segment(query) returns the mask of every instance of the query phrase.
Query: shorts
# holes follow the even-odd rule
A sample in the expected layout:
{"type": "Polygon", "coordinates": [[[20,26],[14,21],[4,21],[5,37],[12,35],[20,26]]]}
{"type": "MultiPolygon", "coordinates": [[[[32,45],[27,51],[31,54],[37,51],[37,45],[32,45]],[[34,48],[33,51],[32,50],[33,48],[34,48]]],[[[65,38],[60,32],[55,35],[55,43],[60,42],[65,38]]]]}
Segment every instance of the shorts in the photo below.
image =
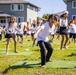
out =
{"type": "Polygon", "coordinates": [[[24,31],[24,35],[28,34],[27,33],[27,31],[24,31]]]}
{"type": "Polygon", "coordinates": [[[6,33],[5,38],[16,38],[16,35],[14,34],[10,34],[6,33]]]}
{"type": "Polygon", "coordinates": [[[54,37],[54,34],[50,35],[53,37],[54,37]]]}
{"type": "Polygon", "coordinates": [[[68,31],[67,27],[60,27],[60,35],[68,34],[68,31]]]}
{"type": "Polygon", "coordinates": [[[55,34],[50,34],[50,36],[54,37],[55,34]]]}
{"type": "Polygon", "coordinates": [[[74,32],[73,37],[74,38],[76,38],[76,34],[74,32]]]}
{"type": "Polygon", "coordinates": [[[35,33],[31,33],[31,36],[34,36],[35,33]]]}
{"type": "Polygon", "coordinates": [[[69,36],[69,38],[72,38],[74,36],[73,33],[70,33],[69,36]]]}
{"type": "Polygon", "coordinates": [[[18,38],[19,37],[22,38],[23,36],[23,34],[16,34],[18,38]]]}

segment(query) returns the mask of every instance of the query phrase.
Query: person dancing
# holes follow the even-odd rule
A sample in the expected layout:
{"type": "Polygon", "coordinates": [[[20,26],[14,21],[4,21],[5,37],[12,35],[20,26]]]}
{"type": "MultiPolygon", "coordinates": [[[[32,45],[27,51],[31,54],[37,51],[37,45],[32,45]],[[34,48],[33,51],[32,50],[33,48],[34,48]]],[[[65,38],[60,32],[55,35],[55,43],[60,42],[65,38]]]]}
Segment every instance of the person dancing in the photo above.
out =
{"type": "Polygon", "coordinates": [[[61,14],[60,25],[59,23],[60,27],[60,33],[61,37],[62,37],[60,50],[63,50],[61,49],[66,48],[66,44],[67,44],[69,38],[68,35],[68,28],[67,30],[68,24],[68,20],[67,19],[68,15],[68,11],[64,11],[62,15],[61,14]],[[65,39],[66,37],[66,41],[65,39]]]}
{"type": "Polygon", "coordinates": [[[11,15],[9,23],[6,25],[5,30],[6,33],[5,38],[7,38],[6,51],[6,55],[8,55],[8,50],[10,39],[11,37],[13,39],[14,43],[14,52],[17,53],[16,46],[16,37],[15,39],[16,35],[15,34],[17,29],[18,32],[16,20],[16,17],[12,16],[11,15]]]}
{"type": "Polygon", "coordinates": [[[48,36],[50,32],[50,31],[52,28],[54,24],[55,20],[57,20],[57,18],[52,14],[51,14],[48,19],[48,22],[44,23],[37,31],[34,35],[34,38],[37,38],[38,43],[40,48],[41,56],[41,66],[42,68],[46,68],[45,64],[47,64],[45,63],[51,61],[50,58],[52,54],[53,50],[53,49],[48,38],[48,36]],[[47,50],[47,55],[46,52],[46,48],[47,50]]]}

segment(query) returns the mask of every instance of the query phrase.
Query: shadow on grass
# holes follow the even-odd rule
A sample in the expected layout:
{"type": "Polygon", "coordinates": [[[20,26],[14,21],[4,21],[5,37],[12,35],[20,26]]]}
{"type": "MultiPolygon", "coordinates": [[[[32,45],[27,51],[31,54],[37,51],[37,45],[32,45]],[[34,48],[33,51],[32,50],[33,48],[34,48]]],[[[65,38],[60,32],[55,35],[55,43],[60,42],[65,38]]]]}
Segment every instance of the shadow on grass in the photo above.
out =
{"type": "Polygon", "coordinates": [[[8,72],[8,70],[12,69],[25,68],[29,68],[40,67],[40,63],[32,64],[27,64],[27,62],[24,62],[24,63],[20,65],[16,65],[10,66],[3,71],[3,75],[4,74],[8,72]]]}
{"type": "Polygon", "coordinates": [[[66,56],[69,57],[76,56],[76,54],[74,53],[72,53],[69,55],[66,56]]]}

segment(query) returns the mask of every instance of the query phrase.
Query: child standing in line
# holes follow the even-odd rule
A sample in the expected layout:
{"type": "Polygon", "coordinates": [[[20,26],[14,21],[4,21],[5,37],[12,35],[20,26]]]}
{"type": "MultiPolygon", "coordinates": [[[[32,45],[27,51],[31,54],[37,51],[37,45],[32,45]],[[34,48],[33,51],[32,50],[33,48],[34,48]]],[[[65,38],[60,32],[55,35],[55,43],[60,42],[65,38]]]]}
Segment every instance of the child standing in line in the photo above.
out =
{"type": "Polygon", "coordinates": [[[52,61],[50,59],[50,58],[52,54],[53,50],[53,49],[49,41],[48,36],[50,32],[50,31],[52,28],[56,19],[56,18],[53,14],[49,16],[48,21],[49,22],[44,23],[38,30],[35,34],[34,37],[35,39],[36,37],[40,48],[41,56],[41,67],[43,68],[47,67],[45,66],[46,62],[52,61]],[[46,55],[46,48],[48,52],[47,53],[46,55]]]}

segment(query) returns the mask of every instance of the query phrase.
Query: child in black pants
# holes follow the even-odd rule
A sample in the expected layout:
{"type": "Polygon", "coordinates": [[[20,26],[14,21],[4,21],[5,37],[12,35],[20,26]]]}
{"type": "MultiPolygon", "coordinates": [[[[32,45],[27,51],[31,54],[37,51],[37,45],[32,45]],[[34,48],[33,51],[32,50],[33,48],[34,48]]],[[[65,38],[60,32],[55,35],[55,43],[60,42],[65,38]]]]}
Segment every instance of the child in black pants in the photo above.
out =
{"type": "Polygon", "coordinates": [[[41,56],[41,67],[45,68],[46,66],[45,67],[46,62],[50,61],[50,58],[52,54],[53,50],[53,49],[49,41],[48,36],[51,30],[54,25],[55,20],[56,22],[56,18],[53,14],[49,16],[48,21],[49,22],[44,23],[38,30],[35,34],[34,37],[35,39],[36,37],[40,48],[41,56]],[[47,55],[46,52],[46,48],[47,50],[47,55]]]}

